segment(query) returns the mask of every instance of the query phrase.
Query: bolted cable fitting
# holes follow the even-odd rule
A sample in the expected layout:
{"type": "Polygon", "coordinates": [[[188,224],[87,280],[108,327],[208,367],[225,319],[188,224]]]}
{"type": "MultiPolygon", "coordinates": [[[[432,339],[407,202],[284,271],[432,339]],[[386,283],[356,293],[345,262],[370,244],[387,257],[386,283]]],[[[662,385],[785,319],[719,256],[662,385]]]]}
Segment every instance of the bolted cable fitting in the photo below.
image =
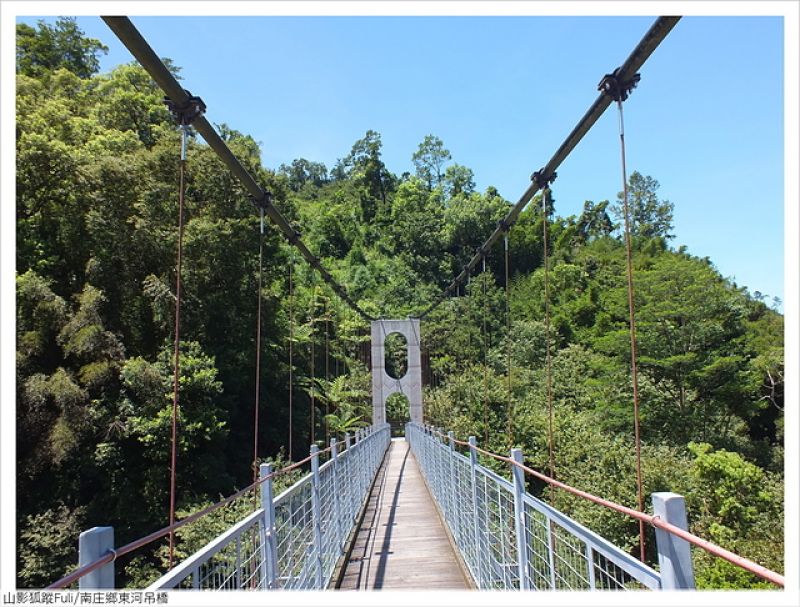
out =
{"type": "Polygon", "coordinates": [[[302,235],[301,231],[296,228],[297,227],[292,226],[292,230],[291,234],[286,235],[287,241],[292,244],[296,246],[298,243],[302,235]]]}
{"type": "Polygon", "coordinates": [[[206,106],[200,97],[194,96],[187,90],[184,90],[188,97],[186,102],[179,105],[168,97],[164,97],[164,102],[174,119],[179,125],[184,126],[189,125],[206,111],[206,106]]]}
{"type": "Polygon", "coordinates": [[[607,95],[613,100],[619,102],[625,101],[628,97],[630,93],[636,86],[640,80],[640,74],[634,73],[629,80],[623,81],[620,78],[620,72],[621,68],[617,67],[611,74],[606,74],[602,79],[598,85],[598,90],[607,95]]]}
{"type": "Polygon", "coordinates": [[[265,211],[272,206],[272,193],[266,190],[262,190],[261,198],[257,198],[253,196],[250,197],[251,202],[256,209],[265,211]]]}
{"type": "Polygon", "coordinates": [[[549,186],[549,184],[553,183],[557,176],[557,173],[554,171],[551,175],[547,176],[544,167],[539,170],[534,172],[530,177],[531,181],[535,183],[539,189],[543,190],[549,186]]]}

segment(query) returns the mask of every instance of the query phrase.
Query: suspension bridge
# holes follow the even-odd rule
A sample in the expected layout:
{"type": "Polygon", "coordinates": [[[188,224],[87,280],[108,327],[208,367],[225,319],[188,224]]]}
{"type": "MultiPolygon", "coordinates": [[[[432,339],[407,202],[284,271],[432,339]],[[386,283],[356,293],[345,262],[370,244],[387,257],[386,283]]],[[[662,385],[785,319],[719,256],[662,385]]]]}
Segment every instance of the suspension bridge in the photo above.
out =
{"type": "MultiPolygon", "coordinates": [[[[703,550],[783,588],[784,577],[689,532],[684,497],[667,491],[651,494],[652,515],[646,511],[639,466],[637,508],[630,508],[555,480],[552,463],[552,435],[548,439],[551,467],[549,475],[527,466],[519,448],[502,455],[483,449],[474,436],[462,437],[425,423],[421,356],[422,320],[439,304],[462,287],[502,237],[505,241],[507,271],[508,231],[537,192],[541,192],[544,206],[558,167],[613,102],[619,109],[623,180],[626,185],[622,105],[639,80],[638,70],[681,18],[660,16],[621,66],[601,79],[597,98],[550,160],[531,176],[531,184],[467,264],[442,293],[414,319],[374,319],[357,304],[302,241],[301,236],[272,203],[272,195],[256,182],[204,117],[206,108],[201,99],[186,92],[126,17],[102,18],[164,91],[171,110],[182,130],[179,236],[183,234],[183,194],[188,126],[198,131],[251,196],[261,219],[261,235],[267,217],[342,300],[371,324],[372,425],[334,439],[324,448],[312,444],[308,457],[280,469],[261,463],[250,486],[179,521],[175,514],[176,429],[175,414],[178,404],[181,238],[178,243],[175,334],[175,367],[169,525],[123,546],[116,546],[112,527],[94,527],[79,535],[79,567],[48,588],[114,589],[116,560],[155,542],[169,537],[170,569],[151,583],[147,590],[379,590],[383,589],[580,590],[666,590],[695,588],[691,550],[703,550]],[[530,491],[535,481],[639,521],[640,547],[639,558],[604,538],[601,530],[591,530],[530,491]],[[250,511],[194,553],[178,562],[174,557],[175,532],[241,499],[252,500],[250,511]],[[386,337],[397,332],[406,339],[407,372],[398,379],[387,374],[386,337]],[[401,437],[393,437],[386,415],[387,398],[398,391],[409,399],[409,418],[401,437]],[[644,526],[655,528],[657,565],[649,566],[644,559],[644,526]],[[274,481],[284,474],[301,471],[302,478],[275,496],[274,481]]],[[[626,224],[632,364],[637,456],[639,443],[635,328],[629,231],[626,224]]],[[[258,428],[258,375],[253,423],[258,428]]],[[[254,463],[259,459],[257,432],[254,438],[254,463]]],[[[552,395],[548,385],[550,424],[552,434],[552,395]]]]}

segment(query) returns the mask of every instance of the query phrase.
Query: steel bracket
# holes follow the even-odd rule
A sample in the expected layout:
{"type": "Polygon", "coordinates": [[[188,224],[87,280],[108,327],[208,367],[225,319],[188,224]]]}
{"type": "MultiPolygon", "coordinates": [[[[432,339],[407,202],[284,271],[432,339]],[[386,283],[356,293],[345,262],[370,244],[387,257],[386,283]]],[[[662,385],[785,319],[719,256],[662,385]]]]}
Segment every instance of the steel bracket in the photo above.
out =
{"type": "Polygon", "coordinates": [[[620,68],[616,68],[611,74],[607,74],[603,77],[598,85],[598,90],[607,95],[617,102],[625,101],[628,97],[630,93],[636,86],[640,80],[640,74],[634,73],[629,80],[622,81],[619,76],[620,68]]]}
{"type": "Polygon", "coordinates": [[[164,97],[164,102],[176,122],[180,125],[189,125],[206,111],[206,106],[200,97],[194,96],[187,90],[184,90],[188,97],[187,101],[182,104],[178,104],[168,97],[164,97]]]}

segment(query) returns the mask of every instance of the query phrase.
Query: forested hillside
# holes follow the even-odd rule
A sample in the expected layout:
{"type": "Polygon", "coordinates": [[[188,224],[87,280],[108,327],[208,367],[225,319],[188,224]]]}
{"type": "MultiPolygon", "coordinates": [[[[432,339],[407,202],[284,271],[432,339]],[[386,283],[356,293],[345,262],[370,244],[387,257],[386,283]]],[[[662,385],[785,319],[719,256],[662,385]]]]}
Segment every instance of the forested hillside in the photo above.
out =
{"type": "MultiPolygon", "coordinates": [[[[180,137],[155,83],[134,63],[98,74],[102,42],[85,38],[72,20],[60,19],[55,25],[17,26],[17,455],[18,585],[45,586],[76,565],[78,532],[96,525],[114,525],[118,546],[163,526],[168,520],[170,431],[180,137]]],[[[691,531],[775,570],[783,571],[783,316],[718,273],[712,261],[673,247],[672,204],[659,197],[657,180],[634,171],[630,177],[640,374],[644,494],[667,489],[686,495],[691,531]]],[[[511,205],[494,187],[478,193],[472,170],[457,163],[438,136],[430,135],[409,153],[416,172],[398,175],[383,163],[381,134],[369,129],[332,168],[301,157],[275,168],[261,166],[259,143],[222,123],[218,131],[327,267],[367,312],[389,318],[419,314],[464,266],[511,205]]],[[[183,271],[181,373],[177,497],[184,515],[250,483],[252,460],[259,224],[252,202],[207,146],[193,138],[188,153],[183,271]]],[[[555,473],[564,482],[635,508],[636,498],[625,257],[619,201],[585,201],[581,215],[561,217],[557,197],[547,208],[555,473]]],[[[549,471],[542,204],[537,197],[510,232],[507,286],[502,240],[489,257],[487,267],[422,322],[426,367],[426,419],[463,437],[473,434],[490,450],[505,453],[512,445],[521,447],[531,465],[549,471]]],[[[260,458],[283,461],[305,457],[309,444],[370,422],[369,379],[363,351],[368,325],[344,305],[273,229],[264,239],[260,458]],[[291,402],[288,351],[291,338],[293,358],[291,402]],[[291,403],[293,452],[288,454],[291,403]]],[[[558,492],[555,505],[617,544],[637,548],[637,523],[558,492]]],[[[699,587],[759,587],[757,578],[697,551],[695,565],[699,587]]],[[[141,585],[165,562],[164,546],[144,551],[117,570],[122,584],[141,585]]],[[[203,541],[202,528],[181,535],[183,554],[203,541]]]]}

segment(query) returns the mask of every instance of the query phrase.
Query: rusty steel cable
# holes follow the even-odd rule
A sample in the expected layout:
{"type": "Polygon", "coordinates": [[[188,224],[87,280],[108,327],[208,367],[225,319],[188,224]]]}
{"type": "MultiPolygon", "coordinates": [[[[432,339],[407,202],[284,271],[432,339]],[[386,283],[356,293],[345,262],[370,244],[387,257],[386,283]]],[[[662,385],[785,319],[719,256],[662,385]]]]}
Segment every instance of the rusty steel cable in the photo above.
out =
{"type": "Polygon", "coordinates": [[[509,235],[507,231],[504,236],[505,298],[506,342],[507,393],[506,415],[507,429],[507,438],[512,446],[514,442],[513,431],[512,383],[511,358],[511,324],[510,301],[509,262],[509,235]]]}
{"type": "Polygon", "coordinates": [[[259,256],[256,327],[256,360],[255,379],[254,402],[254,422],[253,445],[253,460],[252,464],[253,472],[253,480],[256,481],[258,477],[258,444],[259,422],[260,390],[261,358],[261,336],[262,314],[263,258],[264,230],[264,211],[261,207],[260,216],[259,256]]]}
{"type": "MultiPolygon", "coordinates": [[[[633,509],[609,500],[599,497],[556,480],[508,457],[493,453],[464,441],[453,438],[453,443],[468,449],[474,448],[476,452],[491,458],[519,468],[524,472],[548,484],[581,498],[612,510],[637,520],[642,524],[646,523],[681,538],[713,555],[723,559],[780,587],[785,587],[785,580],[784,576],[691,533],[681,528],[662,520],[659,516],[647,514],[641,510],[633,509]]],[[[431,434],[450,440],[449,436],[437,430],[431,430],[431,434]]]]}
{"type": "MultiPolygon", "coordinates": [[[[550,476],[555,478],[555,467],[553,429],[553,400],[552,377],[551,338],[550,324],[551,318],[549,282],[548,235],[548,195],[550,191],[549,186],[545,186],[542,191],[543,252],[544,280],[545,318],[546,390],[548,413],[548,443],[550,476]]],[[[551,484],[550,489],[551,502],[555,502],[555,494],[551,484]]]]}
{"type": "Polygon", "coordinates": [[[289,373],[288,384],[288,458],[290,462],[293,457],[293,441],[292,437],[293,433],[293,355],[294,325],[295,321],[294,316],[293,278],[294,256],[293,251],[290,250],[289,275],[289,283],[288,287],[289,293],[289,325],[288,358],[289,373]]]}
{"type": "MultiPolygon", "coordinates": [[[[328,299],[326,296],[325,305],[325,373],[326,391],[329,390],[328,383],[330,379],[329,372],[330,337],[329,334],[329,312],[328,299]]],[[[326,444],[330,443],[330,430],[328,416],[330,413],[330,401],[326,393],[325,404],[326,413],[325,420],[325,430],[326,444]]]]}
{"type": "Polygon", "coordinates": [[[487,314],[486,260],[485,256],[483,260],[481,282],[482,280],[482,302],[483,306],[482,323],[483,359],[483,407],[484,439],[488,444],[489,432],[488,409],[488,347],[487,314]]]}
{"type": "MultiPolygon", "coordinates": [[[[628,193],[622,100],[620,97],[617,101],[619,116],[619,129],[623,191],[623,208],[626,252],[627,280],[627,291],[629,311],[629,326],[631,357],[631,371],[633,395],[635,448],[637,487],[637,499],[639,511],[644,511],[643,482],[642,478],[641,461],[640,417],[639,412],[640,407],[639,396],[635,310],[630,218],[628,199],[628,193]]],[[[644,523],[640,520],[639,538],[640,560],[645,561],[645,542],[644,523]]]]}
{"type": "Polygon", "coordinates": [[[310,386],[309,390],[310,402],[310,443],[315,445],[315,409],[316,405],[315,396],[315,341],[316,307],[316,285],[312,283],[312,294],[311,317],[310,362],[310,386]]]}
{"type": "MultiPolygon", "coordinates": [[[[184,226],[185,173],[186,169],[187,134],[188,125],[182,118],[180,126],[181,136],[181,152],[179,166],[178,220],[178,238],[176,260],[175,320],[174,321],[173,399],[171,415],[171,440],[169,521],[171,526],[175,522],[176,490],[177,438],[178,411],[179,405],[180,345],[180,327],[182,292],[182,258],[184,226]]],[[[170,533],[169,540],[169,568],[172,568],[174,557],[174,533],[170,533]]]]}

